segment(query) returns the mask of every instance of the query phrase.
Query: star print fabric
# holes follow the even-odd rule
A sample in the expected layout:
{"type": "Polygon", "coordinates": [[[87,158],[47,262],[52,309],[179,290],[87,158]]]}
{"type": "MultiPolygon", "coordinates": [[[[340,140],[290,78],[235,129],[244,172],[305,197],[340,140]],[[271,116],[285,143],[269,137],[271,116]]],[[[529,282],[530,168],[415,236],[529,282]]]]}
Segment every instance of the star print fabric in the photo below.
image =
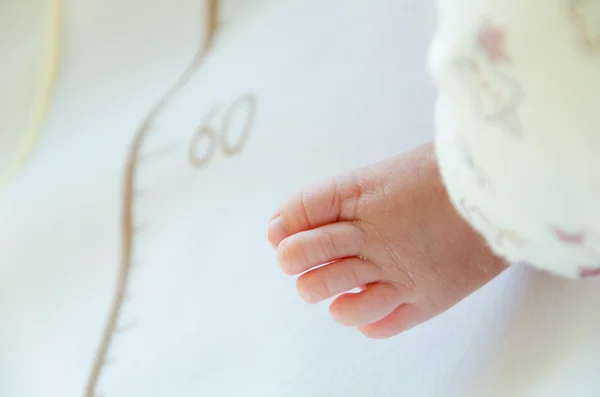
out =
{"type": "Polygon", "coordinates": [[[436,147],[441,173],[452,201],[458,211],[483,237],[495,253],[510,262],[526,263],[566,277],[581,278],[600,276],[600,137],[600,0],[438,0],[438,25],[430,54],[430,70],[438,90],[436,109],[436,147]]]}

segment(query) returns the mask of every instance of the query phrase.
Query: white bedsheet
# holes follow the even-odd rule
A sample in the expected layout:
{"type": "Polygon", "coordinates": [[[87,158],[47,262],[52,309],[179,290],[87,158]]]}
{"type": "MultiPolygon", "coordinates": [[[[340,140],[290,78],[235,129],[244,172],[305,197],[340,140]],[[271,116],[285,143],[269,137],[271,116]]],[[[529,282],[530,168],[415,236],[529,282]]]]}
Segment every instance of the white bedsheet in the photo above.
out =
{"type": "MultiPolygon", "coordinates": [[[[265,0],[243,12],[228,13],[213,52],[195,78],[155,124],[144,154],[169,146],[168,154],[150,158],[139,167],[135,219],[143,228],[134,241],[134,268],[120,333],[113,344],[98,390],[105,397],[199,397],[426,397],[597,397],[600,391],[600,284],[596,281],[570,282],[515,267],[444,315],[395,339],[375,342],[333,323],[325,305],[309,307],[296,296],[293,280],[282,275],[265,237],[266,222],[281,200],[307,182],[406,150],[431,138],[433,95],[425,70],[426,45],[433,28],[434,10],[429,2],[406,0],[265,0]],[[204,117],[216,106],[215,129],[228,106],[247,92],[257,99],[256,117],[246,144],[237,157],[227,157],[219,150],[204,168],[194,169],[187,160],[189,141],[204,117]]],[[[124,162],[134,132],[144,114],[188,62],[201,35],[202,5],[196,0],[67,0],[66,48],[60,82],[44,137],[30,164],[0,197],[0,395],[8,397],[81,397],[114,291],[121,247],[120,224],[124,162]]],[[[231,140],[243,120],[235,118],[231,140]]]]}

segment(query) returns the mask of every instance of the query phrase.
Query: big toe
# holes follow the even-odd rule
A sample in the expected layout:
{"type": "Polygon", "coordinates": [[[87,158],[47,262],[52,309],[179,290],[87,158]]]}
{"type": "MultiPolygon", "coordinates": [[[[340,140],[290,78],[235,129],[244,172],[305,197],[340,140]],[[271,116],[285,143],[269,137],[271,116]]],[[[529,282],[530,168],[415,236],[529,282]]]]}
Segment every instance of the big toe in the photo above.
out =
{"type": "Polygon", "coordinates": [[[312,229],[338,221],[351,221],[355,219],[358,199],[361,195],[362,189],[353,171],[305,188],[290,197],[284,203],[268,225],[268,240],[274,247],[278,247],[281,241],[294,234],[312,229]]]}

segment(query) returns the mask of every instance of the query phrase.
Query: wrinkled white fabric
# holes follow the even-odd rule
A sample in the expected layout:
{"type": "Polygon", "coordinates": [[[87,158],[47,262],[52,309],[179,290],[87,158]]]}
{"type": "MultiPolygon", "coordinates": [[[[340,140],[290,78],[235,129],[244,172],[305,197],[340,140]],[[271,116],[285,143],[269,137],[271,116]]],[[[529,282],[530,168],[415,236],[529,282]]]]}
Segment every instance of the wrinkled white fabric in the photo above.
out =
{"type": "Polygon", "coordinates": [[[461,213],[485,238],[495,253],[512,262],[524,262],[569,277],[595,276],[600,270],[600,108],[600,0],[441,0],[439,4],[438,26],[430,58],[431,69],[439,91],[436,113],[438,155],[442,174],[453,202],[461,213]]]}

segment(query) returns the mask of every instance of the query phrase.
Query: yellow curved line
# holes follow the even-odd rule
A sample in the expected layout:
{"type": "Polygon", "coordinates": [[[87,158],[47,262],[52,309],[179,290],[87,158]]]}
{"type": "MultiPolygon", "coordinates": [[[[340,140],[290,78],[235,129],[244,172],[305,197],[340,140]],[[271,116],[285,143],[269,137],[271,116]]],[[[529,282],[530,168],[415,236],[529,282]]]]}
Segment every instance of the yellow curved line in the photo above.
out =
{"type": "Polygon", "coordinates": [[[42,81],[35,94],[29,117],[23,137],[19,143],[12,159],[9,164],[0,174],[0,191],[6,187],[21,169],[25,166],[35,147],[42,133],[43,127],[51,102],[53,90],[55,86],[58,74],[60,53],[60,41],[62,13],[62,0],[52,0],[47,37],[47,44],[43,59],[42,70],[44,74],[42,81]]]}

